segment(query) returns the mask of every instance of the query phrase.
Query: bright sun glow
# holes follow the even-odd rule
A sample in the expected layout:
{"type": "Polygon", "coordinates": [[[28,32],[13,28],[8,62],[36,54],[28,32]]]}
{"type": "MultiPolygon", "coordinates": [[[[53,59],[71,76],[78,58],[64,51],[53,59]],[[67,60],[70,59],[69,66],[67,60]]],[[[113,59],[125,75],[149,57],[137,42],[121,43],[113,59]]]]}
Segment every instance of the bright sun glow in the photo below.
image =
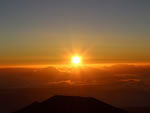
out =
{"type": "Polygon", "coordinates": [[[81,61],[79,56],[74,56],[72,59],[72,63],[77,64],[79,64],[81,61]]]}

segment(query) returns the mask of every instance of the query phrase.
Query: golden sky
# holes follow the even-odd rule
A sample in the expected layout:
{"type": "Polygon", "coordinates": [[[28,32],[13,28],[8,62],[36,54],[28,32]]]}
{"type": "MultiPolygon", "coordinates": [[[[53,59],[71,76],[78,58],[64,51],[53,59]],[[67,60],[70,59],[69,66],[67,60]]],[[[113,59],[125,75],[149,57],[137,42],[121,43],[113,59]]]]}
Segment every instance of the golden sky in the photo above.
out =
{"type": "Polygon", "coordinates": [[[70,63],[71,55],[78,54],[83,57],[83,63],[86,64],[111,63],[150,63],[150,48],[149,44],[150,40],[150,34],[149,30],[150,24],[149,20],[150,16],[149,11],[149,2],[128,2],[130,1],[122,2],[103,2],[97,1],[89,2],[91,1],[84,2],[78,1],[63,3],[65,2],[56,2],[52,1],[46,2],[42,2],[43,6],[39,1],[36,5],[32,2],[23,1],[25,2],[11,2],[13,3],[5,2],[0,5],[1,16],[0,23],[0,65],[32,65],[55,64],[66,64],[70,63]]]}

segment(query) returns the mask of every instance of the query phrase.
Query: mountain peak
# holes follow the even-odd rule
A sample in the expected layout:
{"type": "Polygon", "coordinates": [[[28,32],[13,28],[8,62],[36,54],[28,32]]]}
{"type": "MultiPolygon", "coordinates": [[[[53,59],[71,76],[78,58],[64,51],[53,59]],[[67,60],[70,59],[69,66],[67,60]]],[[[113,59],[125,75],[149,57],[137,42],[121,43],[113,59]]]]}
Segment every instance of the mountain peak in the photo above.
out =
{"type": "Polygon", "coordinates": [[[74,96],[70,96],[56,95],[40,103],[36,102],[28,106],[27,107],[16,112],[13,113],[128,113],[128,112],[123,110],[119,108],[117,108],[103,102],[91,97],[86,97],[74,96]]]}

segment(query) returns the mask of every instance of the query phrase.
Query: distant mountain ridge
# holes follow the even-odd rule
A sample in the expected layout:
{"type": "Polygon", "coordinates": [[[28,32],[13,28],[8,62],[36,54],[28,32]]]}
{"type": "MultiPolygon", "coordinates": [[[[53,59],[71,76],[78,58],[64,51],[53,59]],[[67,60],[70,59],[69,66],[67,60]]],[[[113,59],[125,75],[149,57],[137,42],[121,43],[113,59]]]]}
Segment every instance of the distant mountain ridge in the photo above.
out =
{"type": "Polygon", "coordinates": [[[94,98],[88,97],[70,96],[66,96],[56,95],[58,96],[54,96],[40,103],[41,102],[35,102],[28,106],[24,108],[12,113],[130,113],[122,109],[114,107],[110,105],[98,100],[94,98]]]}

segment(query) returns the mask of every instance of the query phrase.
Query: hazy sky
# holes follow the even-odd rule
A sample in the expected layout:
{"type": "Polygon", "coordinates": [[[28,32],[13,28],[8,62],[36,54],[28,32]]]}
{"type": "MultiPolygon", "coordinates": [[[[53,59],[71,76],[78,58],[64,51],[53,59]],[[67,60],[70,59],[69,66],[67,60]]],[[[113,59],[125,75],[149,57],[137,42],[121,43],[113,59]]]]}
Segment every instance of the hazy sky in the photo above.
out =
{"type": "Polygon", "coordinates": [[[67,56],[69,52],[73,53],[74,50],[78,50],[80,54],[86,53],[84,57],[87,61],[86,62],[94,63],[109,62],[150,62],[150,44],[150,1],[148,0],[20,0],[1,0],[0,7],[0,65],[19,64],[53,64],[62,62],[66,63],[70,60],[67,56]]]}

